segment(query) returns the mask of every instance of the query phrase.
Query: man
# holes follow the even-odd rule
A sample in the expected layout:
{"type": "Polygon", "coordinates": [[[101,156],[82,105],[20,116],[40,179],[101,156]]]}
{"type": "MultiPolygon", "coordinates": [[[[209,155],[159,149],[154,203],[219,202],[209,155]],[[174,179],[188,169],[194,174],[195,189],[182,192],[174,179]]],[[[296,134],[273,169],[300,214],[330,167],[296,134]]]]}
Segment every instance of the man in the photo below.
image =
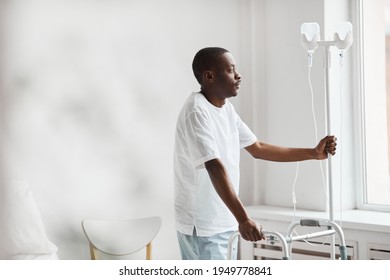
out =
{"type": "Polygon", "coordinates": [[[178,118],[175,137],[174,160],[175,184],[175,209],[177,233],[182,259],[226,259],[227,253],[227,243],[230,236],[237,228],[244,239],[250,241],[256,241],[264,238],[260,226],[248,216],[238,196],[239,184],[239,165],[240,149],[245,148],[254,158],[282,162],[315,159],[326,159],[329,153],[334,155],[336,150],[336,139],[332,136],[328,136],[321,140],[315,148],[287,148],[259,142],[256,137],[236,113],[228,98],[236,96],[241,83],[241,77],[237,70],[234,58],[225,48],[203,48],[195,55],[192,66],[194,74],[200,85],[200,92],[193,92],[185,103],[178,118]]]}

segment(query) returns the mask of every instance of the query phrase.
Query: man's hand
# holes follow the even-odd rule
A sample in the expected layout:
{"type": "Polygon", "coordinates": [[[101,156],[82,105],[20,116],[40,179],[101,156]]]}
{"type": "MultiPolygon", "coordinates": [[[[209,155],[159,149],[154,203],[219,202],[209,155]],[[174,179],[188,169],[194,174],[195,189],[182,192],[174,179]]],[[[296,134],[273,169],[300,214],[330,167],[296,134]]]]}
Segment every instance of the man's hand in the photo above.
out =
{"type": "Polygon", "coordinates": [[[337,139],[335,136],[327,136],[321,140],[316,147],[315,150],[317,154],[317,158],[321,160],[324,159],[328,158],[328,154],[334,155],[336,153],[337,139]]]}
{"type": "Polygon", "coordinates": [[[262,227],[251,219],[248,219],[241,223],[239,223],[239,231],[243,239],[254,242],[259,240],[263,240],[266,238],[265,237],[262,232],[262,227]]]}

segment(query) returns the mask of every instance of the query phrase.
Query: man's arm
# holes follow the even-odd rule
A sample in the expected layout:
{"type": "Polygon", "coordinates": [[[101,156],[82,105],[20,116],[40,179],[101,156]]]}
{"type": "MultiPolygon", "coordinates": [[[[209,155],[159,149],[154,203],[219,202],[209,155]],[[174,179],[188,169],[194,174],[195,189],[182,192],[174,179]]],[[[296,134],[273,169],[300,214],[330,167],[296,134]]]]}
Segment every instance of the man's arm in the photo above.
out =
{"type": "Polygon", "coordinates": [[[236,219],[239,225],[239,230],[241,235],[245,240],[252,241],[256,241],[264,238],[261,232],[254,221],[249,218],[238,196],[235,192],[225,169],[222,163],[219,159],[214,159],[205,163],[206,170],[207,170],[210,177],[212,183],[216,191],[225,204],[232,213],[236,219]]]}
{"type": "Polygon", "coordinates": [[[337,139],[333,136],[327,136],[321,140],[315,148],[293,148],[283,147],[272,145],[266,143],[262,143],[258,141],[251,145],[245,148],[254,158],[267,160],[272,161],[285,162],[300,161],[314,159],[325,159],[328,157],[328,153],[334,155],[336,151],[337,139]]]}

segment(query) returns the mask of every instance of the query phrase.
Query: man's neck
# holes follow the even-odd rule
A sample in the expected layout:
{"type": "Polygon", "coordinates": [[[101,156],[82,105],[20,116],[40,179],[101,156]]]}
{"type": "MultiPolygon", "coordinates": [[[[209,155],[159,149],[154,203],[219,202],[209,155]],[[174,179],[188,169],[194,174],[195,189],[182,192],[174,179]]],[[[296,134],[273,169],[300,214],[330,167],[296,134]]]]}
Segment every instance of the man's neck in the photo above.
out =
{"type": "Polygon", "coordinates": [[[210,93],[210,91],[203,89],[201,89],[200,93],[202,93],[209,102],[213,105],[220,108],[225,104],[226,99],[224,98],[220,98],[215,95],[210,93]]]}

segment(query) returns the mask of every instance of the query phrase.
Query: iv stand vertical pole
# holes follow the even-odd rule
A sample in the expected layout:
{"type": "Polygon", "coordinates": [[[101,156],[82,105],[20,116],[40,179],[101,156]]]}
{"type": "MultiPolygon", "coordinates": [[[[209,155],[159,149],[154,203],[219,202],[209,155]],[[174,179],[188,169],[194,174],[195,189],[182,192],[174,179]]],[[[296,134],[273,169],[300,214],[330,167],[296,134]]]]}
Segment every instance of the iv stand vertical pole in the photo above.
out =
{"type": "MultiPolygon", "coordinates": [[[[331,129],[330,106],[330,100],[329,79],[329,75],[331,64],[331,59],[330,46],[325,44],[325,59],[324,63],[325,71],[325,77],[326,111],[326,125],[327,135],[332,135],[331,129]]],[[[328,155],[327,163],[328,163],[327,167],[328,179],[327,178],[328,186],[328,192],[329,208],[330,222],[334,222],[333,196],[332,167],[332,156],[328,155]]],[[[331,237],[331,259],[334,260],[335,258],[335,237],[333,234],[331,237]]]]}

